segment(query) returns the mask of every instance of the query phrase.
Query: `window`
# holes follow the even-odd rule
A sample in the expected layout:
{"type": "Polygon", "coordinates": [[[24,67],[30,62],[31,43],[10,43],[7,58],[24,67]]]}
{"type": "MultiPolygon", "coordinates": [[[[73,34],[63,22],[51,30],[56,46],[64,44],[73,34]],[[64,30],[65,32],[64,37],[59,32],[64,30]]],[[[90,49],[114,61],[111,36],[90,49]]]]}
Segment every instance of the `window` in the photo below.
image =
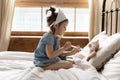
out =
{"type": "Polygon", "coordinates": [[[46,16],[45,12],[47,8],[48,9],[50,5],[54,4],[54,3],[59,5],[65,14],[69,21],[68,28],[67,26],[67,31],[65,32],[72,32],[73,35],[73,32],[81,33],[82,32],[88,32],[89,24],[89,14],[88,3],[87,1],[89,0],[61,0],[61,3],[57,1],[56,3],[55,0],[44,1],[42,0],[16,0],[16,4],[13,20],[12,31],[15,32],[45,32],[49,30],[49,27],[47,27],[46,20],[46,16]]]}
{"type": "MultiPolygon", "coordinates": [[[[47,27],[46,20],[46,16],[45,12],[47,8],[48,10],[48,7],[42,7],[44,8],[40,7],[17,7],[16,6],[14,15],[13,20],[12,31],[36,31],[38,32],[43,31],[47,31],[50,29],[47,27]]],[[[69,21],[69,22],[67,30],[69,32],[88,32],[89,18],[89,12],[88,8],[62,8],[62,9],[69,21]]]]}
{"type": "Polygon", "coordinates": [[[88,32],[89,28],[89,9],[87,8],[77,8],[76,11],[76,25],[75,23],[76,27],[76,32],[88,32]]]}
{"type": "Polygon", "coordinates": [[[41,8],[35,8],[21,7],[17,7],[16,6],[14,15],[13,20],[12,31],[40,31],[41,21],[41,8]]]}

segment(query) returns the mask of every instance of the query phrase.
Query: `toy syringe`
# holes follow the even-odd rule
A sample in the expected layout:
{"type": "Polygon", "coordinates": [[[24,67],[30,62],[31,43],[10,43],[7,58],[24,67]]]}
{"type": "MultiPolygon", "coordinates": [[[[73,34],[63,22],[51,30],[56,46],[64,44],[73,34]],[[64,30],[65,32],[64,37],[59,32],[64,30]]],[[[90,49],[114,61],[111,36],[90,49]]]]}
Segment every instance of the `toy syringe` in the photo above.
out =
{"type": "MultiPolygon", "coordinates": [[[[79,48],[77,46],[71,45],[72,48],[79,48]]],[[[81,46],[79,49],[80,50],[82,50],[81,46]]]]}

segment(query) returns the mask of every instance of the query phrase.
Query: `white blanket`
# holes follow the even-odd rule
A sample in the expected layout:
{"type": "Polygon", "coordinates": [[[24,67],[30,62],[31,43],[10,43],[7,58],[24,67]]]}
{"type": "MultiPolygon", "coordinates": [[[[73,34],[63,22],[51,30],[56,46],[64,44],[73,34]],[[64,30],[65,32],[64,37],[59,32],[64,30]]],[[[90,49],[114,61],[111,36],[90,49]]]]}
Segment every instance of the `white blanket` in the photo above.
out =
{"type": "Polygon", "coordinates": [[[51,70],[45,70],[45,71],[38,67],[34,67],[33,62],[33,55],[32,53],[20,52],[0,52],[0,80],[106,80],[102,75],[97,72],[95,68],[88,63],[84,61],[82,63],[82,68],[79,64],[72,68],[68,69],[51,70]]]}
{"type": "Polygon", "coordinates": [[[104,67],[104,71],[103,69],[102,73],[105,77],[106,76],[107,79],[110,80],[120,80],[120,51],[107,63],[106,64],[104,67]]]}

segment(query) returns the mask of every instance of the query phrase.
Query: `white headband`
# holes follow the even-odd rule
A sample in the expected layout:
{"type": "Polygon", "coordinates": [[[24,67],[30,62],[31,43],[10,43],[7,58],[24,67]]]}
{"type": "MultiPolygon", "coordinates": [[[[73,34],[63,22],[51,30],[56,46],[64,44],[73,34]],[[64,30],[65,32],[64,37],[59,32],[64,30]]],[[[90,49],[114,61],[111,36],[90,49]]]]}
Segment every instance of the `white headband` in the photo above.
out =
{"type": "Polygon", "coordinates": [[[50,28],[53,24],[57,24],[67,19],[63,12],[59,9],[59,11],[56,19],[50,26],[50,28]]]}

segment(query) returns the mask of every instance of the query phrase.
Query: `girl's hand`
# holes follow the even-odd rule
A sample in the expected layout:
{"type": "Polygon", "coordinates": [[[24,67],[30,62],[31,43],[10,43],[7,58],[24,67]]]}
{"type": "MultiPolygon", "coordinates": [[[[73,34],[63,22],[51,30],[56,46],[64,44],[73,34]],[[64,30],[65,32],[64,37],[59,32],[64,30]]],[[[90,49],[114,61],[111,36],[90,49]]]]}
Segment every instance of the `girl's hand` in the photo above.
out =
{"type": "Polygon", "coordinates": [[[80,50],[80,46],[78,45],[75,47],[73,47],[72,52],[74,54],[78,53],[80,50]]]}
{"type": "Polygon", "coordinates": [[[63,46],[66,51],[68,49],[71,48],[71,43],[72,42],[68,41],[63,45],[65,46],[63,46]]]}

